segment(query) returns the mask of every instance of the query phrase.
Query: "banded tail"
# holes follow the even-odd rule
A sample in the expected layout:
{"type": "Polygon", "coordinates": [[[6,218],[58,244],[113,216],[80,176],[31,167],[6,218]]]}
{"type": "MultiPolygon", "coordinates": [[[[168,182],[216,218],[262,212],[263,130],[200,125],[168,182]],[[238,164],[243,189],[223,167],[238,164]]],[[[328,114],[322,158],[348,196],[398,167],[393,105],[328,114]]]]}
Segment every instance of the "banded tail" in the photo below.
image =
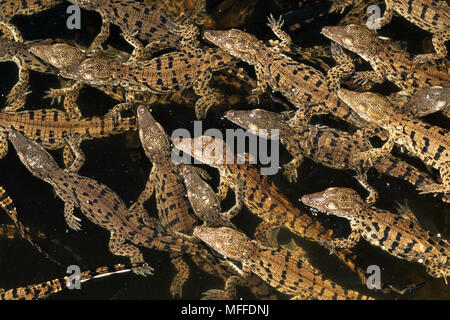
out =
{"type": "MultiPolygon", "coordinates": [[[[390,156],[377,159],[373,164],[375,169],[380,173],[404,180],[416,187],[416,189],[422,186],[431,184],[435,182],[429,175],[421,171],[415,167],[405,162],[398,158],[390,156]]],[[[436,193],[432,195],[444,202],[450,203],[450,195],[443,193],[436,193]]]]}
{"type": "MultiPolygon", "coordinates": [[[[48,281],[33,285],[11,289],[2,292],[0,288],[0,300],[34,300],[46,298],[52,294],[59,292],[66,288],[68,288],[70,284],[68,275],[62,278],[58,278],[48,281]]],[[[147,266],[147,263],[134,263],[132,264],[118,264],[111,267],[105,266],[97,268],[93,270],[88,270],[80,273],[80,283],[93,279],[131,271],[134,268],[147,266]]]]}
{"type": "Polygon", "coordinates": [[[0,205],[5,211],[14,223],[24,238],[35,248],[48,259],[58,265],[63,266],[62,264],[54,259],[44,251],[40,247],[32,238],[27,231],[24,226],[19,220],[16,208],[11,198],[6,192],[2,186],[0,186],[0,205]]]}

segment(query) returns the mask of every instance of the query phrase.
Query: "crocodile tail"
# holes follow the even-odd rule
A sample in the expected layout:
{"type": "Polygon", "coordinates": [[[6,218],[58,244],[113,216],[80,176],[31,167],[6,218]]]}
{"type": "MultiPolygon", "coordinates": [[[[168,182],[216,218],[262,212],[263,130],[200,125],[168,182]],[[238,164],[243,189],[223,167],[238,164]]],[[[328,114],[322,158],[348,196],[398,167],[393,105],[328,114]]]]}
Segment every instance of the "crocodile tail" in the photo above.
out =
{"type": "Polygon", "coordinates": [[[36,249],[47,258],[51,261],[60,266],[64,266],[62,264],[54,259],[41,249],[39,245],[34,241],[18,218],[17,210],[11,198],[6,192],[3,187],[0,186],[0,205],[5,211],[9,216],[16,226],[24,238],[36,249]]]}
{"type": "MultiPolygon", "coordinates": [[[[388,175],[394,177],[399,178],[408,182],[418,188],[422,186],[430,184],[435,183],[431,177],[427,174],[420,171],[420,170],[398,158],[390,156],[391,157],[385,157],[375,160],[373,164],[375,169],[380,173],[388,175]]],[[[432,194],[439,199],[444,202],[450,203],[450,195],[443,193],[437,193],[432,194]]]]}
{"type": "Polygon", "coordinates": [[[324,300],[374,300],[374,298],[367,296],[363,295],[356,291],[344,289],[344,288],[329,280],[324,280],[323,284],[324,290],[322,288],[318,294],[318,298],[324,300]]]}
{"type": "MultiPolygon", "coordinates": [[[[57,278],[52,280],[29,286],[16,288],[0,292],[0,300],[34,300],[46,298],[52,294],[59,292],[68,287],[72,284],[68,276],[61,278],[57,278]]],[[[80,282],[84,282],[93,279],[130,271],[134,268],[146,266],[148,265],[145,263],[135,263],[131,264],[119,264],[108,267],[108,266],[100,267],[92,270],[88,270],[80,273],[80,282]]]]}

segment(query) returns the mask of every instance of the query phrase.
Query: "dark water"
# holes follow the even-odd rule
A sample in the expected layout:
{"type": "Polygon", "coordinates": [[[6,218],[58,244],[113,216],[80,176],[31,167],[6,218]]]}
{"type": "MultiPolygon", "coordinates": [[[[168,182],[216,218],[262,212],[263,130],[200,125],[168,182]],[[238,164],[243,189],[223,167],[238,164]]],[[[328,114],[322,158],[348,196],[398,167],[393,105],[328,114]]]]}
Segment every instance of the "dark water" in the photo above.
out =
{"type": "MultiPolygon", "coordinates": [[[[108,249],[108,232],[83,218],[80,211],[74,213],[82,219],[82,231],[76,232],[68,229],[63,216],[63,203],[48,184],[33,177],[20,162],[12,148],[6,157],[0,161],[1,183],[15,201],[22,223],[31,228],[32,233],[43,232],[48,238],[38,240],[42,247],[55,257],[67,264],[79,264],[82,268],[128,262],[123,258],[112,255],[108,249]],[[71,253],[64,248],[69,246],[71,253]]],[[[127,204],[135,200],[144,187],[151,165],[140,148],[135,134],[125,134],[104,139],[84,142],[82,146],[88,160],[79,173],[98,180],[117,192],[127,204]]],[[[84,285],[82,290],[66,290],[50,299],[170,299],[169,284],[176,271],[170,264],[168,254],[144,249],[145,258],[156,270],[154,276],[143,278],[130,273],[90,282],[84,285]]],[[[401,299],[450,299],[450,289],[442,280],[433,280],[425,272],[422,266],[397,259],[361,240],[355,249],[361,267],[376,264],[382,268],[382,281],[400,286],[432,280],[429,284],[407,295],[374,295],[378,298],[401,299]]],[[[378,208],[395,211],[396,202],[407,202],[425,228],[450,239],[450,206],[428,196],[419,196],[409,184],[395,179],[379,176],[372,169],[368,175],[369,183],[379,191],[378,208]]],[[[65,271],[43,258],[26,241],[0,239],[0,287],[8,288],[40,282],[64,275],[65,271]]],[[[253,33],[262,39],[275,38],[265,24],[269,12],[276,16],[296,9],[296,2],[245,1],[208,1],[208,10],[221,28],[238,27],[253,33]],[[242,25],[232,25],[242,11],[242,25]]],[[[66,28],[66,3],[48,11],[31,17],[18,16],[13,20],[27,40],[49,38],[74,39],[87,46],[99,30],[101,18],[97,14],[83,11],[81,31],[71,31],[66,28]]],[[[300,182],[291,185],[280,173],[273,177],[274,182],[292,201],[302,207],[298,200],[301,195],[322,190],[331,186],[351,187],[365,194],[350,172],[327,169],[306,159],[299,172],[300,182]]],[[[372,294],[360,284],[358,279],[324,249],[317,245],[297,239],[310,254],[311,261],[329,278],[346,287],[359,290],[367,294],[372,294]]],[[[170,134],[175,128],[193,128],[194,115],[192,106],[172,104],[152,106],[154,116],[170,134]]],[[[421,40],[430,36],[397,16],[381,34],[406,41],[411,52],[421,52],[421,40]]],[[[304,47],[326,44],[327,40],[319,34],[321,26],[336,24],[341,16],[334,14],[323,17],[292,34],[295,43],[304,47]]],[[[224,286],[221,281],[202,272],[190,262],[191,275],[183,290],[183,298],[199,299],[203,291],[224,286]]],[[[56,77],[31,72],[31,93],[27,101],[27,109],[49,108],[49,101],[42,98],[46,89],[60,86],[56,77]]],[[[115,102],[94,89],[86,88],[77,101],[84,116],[105,114],[115,102]]],[[[0,93],[5,96],[17,80],[17,69],[13,63],[0,63],[0,93]]],[[[221,117],[227,106],[212,108],[203,124],[203,128],[236,128],[221,117]]],[[[329,8],[328,2],[286,15],[286,25],[318,15],[329,8]]],[[[320,215],[316,218],[335,230],[337,236],[347,236],[350,230],[347,220],[320,215]]],[[[245,208],[233,221],[239,228],[252,233],[258,220],[245,208]]],[[[108,44],[130,51],[130,47],[120,38],[118,28],[114,27],[108,44]]],[[[425,119],[431,123],[449,128],[449,123],[438,116],[431,116],[425,119]]],[[[283,107],[267,99],[268,110],[282,111],[283,107]]],[[[147,204],[148,211],[156,216],[155,202],[152,198],[147,204]]],[[[214,169],[208,169],[213,176],[212,186],[217,188],[218,174],[214,169]]],[[[291,158],[283,148],[280,153],[282,164],[291,158]]],[[[252,298],[247,290],[241,289],[238,297],[252,298]]],[[[234,203],[230,195],[222,206],[226,209],[234,203]]],[[[281,231],[280,239],[285,242],[292,235],[281,231]]],[[[0,224],[11,224],[6,215],[1,215],[0,224]]],[[[329,120],[320,118],[314,121],[342,126],[329,120]]],[[[51,152],[60,162],[61,151],[51,152]]],[[[387,92],[391,87],[385,86],[377,89],[387,92]]],[[[252,73],[252,69],[242,63],[242,67],[252,73]]],[[[238,107],[252,109],[244,104],[238,107]]]]}

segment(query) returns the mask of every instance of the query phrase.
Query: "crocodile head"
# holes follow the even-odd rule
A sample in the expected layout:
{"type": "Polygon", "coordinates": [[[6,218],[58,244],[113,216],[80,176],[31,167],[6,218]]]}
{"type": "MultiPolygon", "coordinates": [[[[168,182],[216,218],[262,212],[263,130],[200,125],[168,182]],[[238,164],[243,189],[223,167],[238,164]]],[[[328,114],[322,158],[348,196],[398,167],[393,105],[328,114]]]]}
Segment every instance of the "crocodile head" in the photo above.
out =
{"type": "Polygon", "coordinates": [[[214,228],[199,226],[194,229],[193,235],[199,238],[216,251],[221,255],[227,258],[239,261],[242,261],[246,256],[246,250],[244,250],[251,241],[246,235],[240,232],[226,227],[214,228]]]}
{"type": "Polygon", "coordinates": [[[323,27],[321,31],[323,35],[344,47],[349,50],[356,53],[362,57],[366,60],[368,60],[368,57],[373,54],[380,41],[376,33],[362,26],[352,24],[345,26],[329,26],[323,27]]]}
{"type": "Polygon", "coordinates": [[[248,130],[252,133],[261,137],[266,138],[271,138],[269,132],[272,130],[278,130],[283,129],[287,125],[285,121],[283,121],[282,116],[279,114],[261,109],[255,109],[253,110],[229,110],[225,115],[226,118],[237,125],[244,128],[248,130]]]}
{"type": "Polygon", "coordinates": [[[248,154],[236,155],[233,152],[224,141],[213,136],[200,136],[195,138],[189,138],[183,137],[173,138],[172,141],[175,147],[180,150],[203,163],[213,167],[218,167],[229,164],[245,163],[254,159],[248,154]]]}
{"type": "Polygon", "coordinates": [[[387,98],[372,92],[355,92],[341,88],[338,91],[338,97],[349,106],[363,119],[369,122],[375,123],[381,127],[385,128],[386,124],[389,123],[391,118],[395,117],[395,113],[391,104],[387,98]]]}
{"type": "Polygon", "coordinates": [[[161,125],[156,121],[149,111],[147,106],[141,105],[137,109],[137,113],[139,132],[140,139],[145,153],[149,159],[153,162],[163,158],[165,162],[170,156],[170,142],[165,131],[161,125]]]}
{"type": "Polygon", "coordinates": [[[90,58],[85,60],[80,64],[74,65],[64,68],[60,70],[60,75],[63,77],[84,82],[89,84],[100,85],[107,83],[111,83],[111,81],[115,79],[115,75],[111,68],[111,61],[106,59],[94,58],[90,58]]]}
{"type": "Polygon", "coordinates": [[[8,135],[9,139],[12,143],[21,161],[30,172],[35,176],[41,179],[45,179],[51,171],[60,168],[50,154],[39,144],[25,137],[17,131],[11,130],[8,135]]]}
{"type": "Polygon", "coordinates": [[[59,69],[68,67],[74,65],[80,64],[85,58],[85,56],[81,49],[76,47],[65,44],[54,44],[50,45],[34,45],[30,48],[30,52],[39,58],[43,60],[53,66],[59,69]]]}
{"type": "Polygon", "coordinates": [[[88,10],[94,10],[99,7],[101,7],[105,2],[106,4],[105,0],[67,0],[70,2],[81,7],[82,8],[88,10]]]}
{"type": "Polygon", "coordinates": [[[319,211],[345,218],[351,219],[358,215],[363,209],[364,203],[361,197],[353,189],[347,188],[340,188],[332,187],[320,192],[309,194],[302,196],[301,201],[305,204],[319,211]]]}
{"type": "Polygon", "coordinates": [[[259,41],[256,37],[250,34],[240,30],[236,29],[232,29],[228,30],[208,30],[204,31],[204,36],[207,40],[216,45],[233,56],[237,58],[241,59],[247,62],[253,61],[256,54],[256,45],[259,41]]]}

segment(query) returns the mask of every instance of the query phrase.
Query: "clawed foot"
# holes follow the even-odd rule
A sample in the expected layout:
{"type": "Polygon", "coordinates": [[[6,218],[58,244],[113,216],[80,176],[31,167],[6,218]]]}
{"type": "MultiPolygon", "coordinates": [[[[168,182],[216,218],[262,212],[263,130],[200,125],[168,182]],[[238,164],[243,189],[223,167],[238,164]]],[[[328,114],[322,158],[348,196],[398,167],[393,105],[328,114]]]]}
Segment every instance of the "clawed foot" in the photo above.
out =
{"type": "Polygon", "coordinates": [[[105,116],[105,118],[111,118],[115,124],[116,124],[121,121],[121,116],[120,112],[114,110],[110,110],[105,116]]]}
{"type": "Polygon", "coordinates": [[[326,248],[329,249],[331,255],[333,253],[335,249],[334,246],[333,246],[331,241],[325,239],[321,239],[320,241],[319,239],[319,244],[320,244],[326,248]]]}
{"type": "Polygon", "coordinates": [[[60,103],[62,98],[65,94],[61,89],[51,89],[46,91],[45,92],[44,99],[51,99],[51,104],[55,104],[54,103],[56,99],[57,103],[60,103]]]}
{"type": "Polygon", "coordinates": [[[213,289],[207,291],[202,294],[204,296],[200,299],[203,300],[231,300],[232,298],[227,294],[225,290],[213,289]]]}
{"type": "Polygon", "coordinates": [[[269,17],[268,16],[268,21],[267,26],[268,26],[272,29],[277,28],[281,29],[284,23],[284,20],[283,20],[281,15],[277,21],[271,13],[269,17]]]}
{"type": "Polygon", "coordinates": [[[17,92],[14,91],[16,90],[13,90],[7,95],[6,100],[5,102],[7,106],[12,105],[17,101],[17,100],[22,99],[24,100],[27,95],[31,93],[31,91],[25,91],[29,89],[29,87],[25,87],[23,91],[17,92]]]}
{"type": "Polygon", "coordinates": [[[358,162],[358,161],[362,161],[363,163],[361,164],[365,167],[370,166],[368,167],[372,167],[373,165],[372,158],[365,152],[360,152],[354,155],[354,160],[358,162]]]}
{"type": "Polygon", "coordinates": [[[248,99],[248,101],[250,104],[254,104],[258,105],[260,102],[260,98],[261,92],[259,90],[255,89],[253,89],[248,99]]]}
{"type": "Polygon", "coordinates": [[[69,227],[74,230],[76,231],[80,231],[81,229],[81,225],[80,223],[81,219],[73,215],[71,221],[67,221],[69,227]]]}
{"type": "Polygon", "coordinates": [[[289,165],[290,164],[288,164],[284,166],[284,174],[290,183],[294,183],[297,182],[298,175],[297,168],[289,165]]]}
{"type": "Polygon", "coordinates": [[[138,275],[146,277],[146,276],[154,274],[153,273],[154,269],[150,266],[145,266],[141,267],[133,268],[133,272],[138,275]]]}
{"type": "Polygon", "coordinates": [[[420,194],[439,193],[444,193],[449,192],[448,188],[444,188],[446,187],[442,184],[436,183],[431,183],[433,184],[428,184],[417,188],[420,194]]]}
{"type": "Polygon", "coordinates": [[[362,86],[366,85],[367,82],[368,84],[369,79],[366,78],[363,73],[359,72],[356,72],[353,77],[355,83],[362,86]]]}

